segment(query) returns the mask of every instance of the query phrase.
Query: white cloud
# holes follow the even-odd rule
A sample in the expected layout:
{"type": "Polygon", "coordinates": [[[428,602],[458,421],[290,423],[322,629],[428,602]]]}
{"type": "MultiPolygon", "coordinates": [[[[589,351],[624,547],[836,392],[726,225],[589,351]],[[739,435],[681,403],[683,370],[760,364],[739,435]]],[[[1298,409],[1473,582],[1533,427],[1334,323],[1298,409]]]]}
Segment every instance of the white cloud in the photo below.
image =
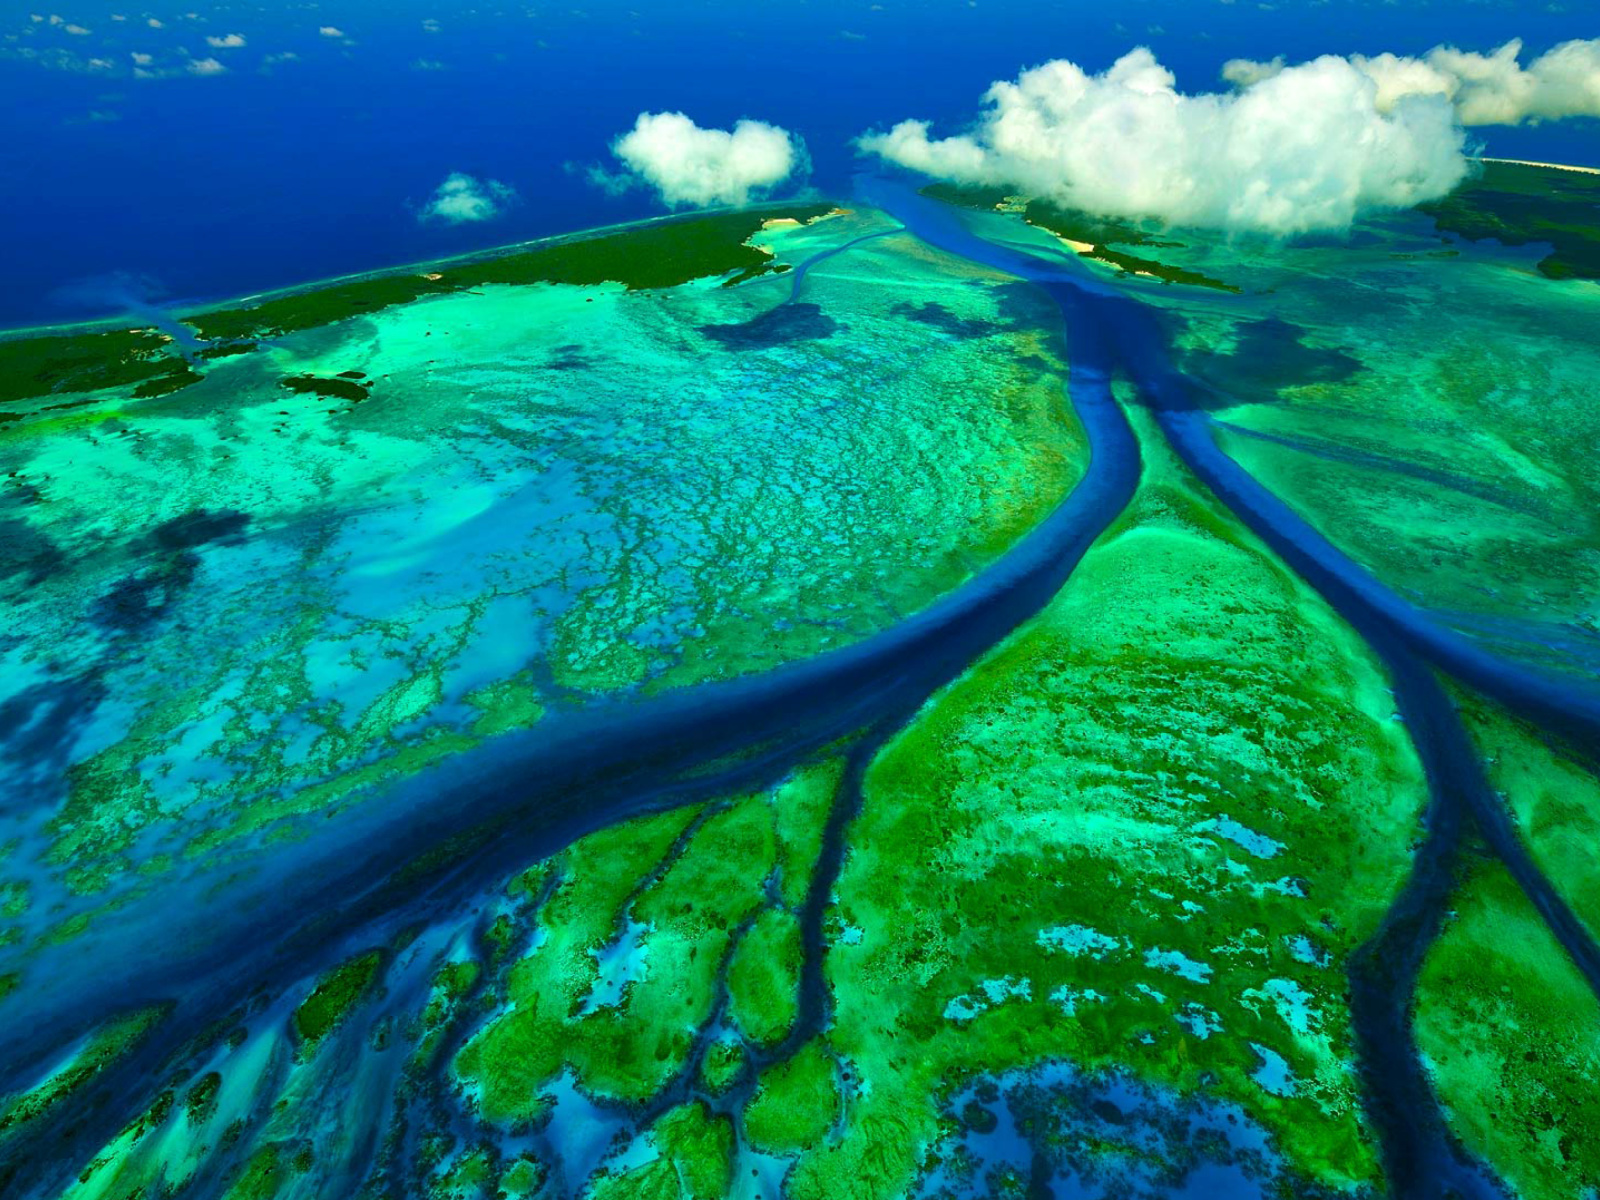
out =
{"type": "Polygon", "coordinates": [[[479,179],[461,172],[452,172],[438,187],[429,201],[419,212],[419,220],[457,224],[486,221],[499,216],[516,198],[515,190],[500,181],[479,179]]]}
{"type": "Polygon", "coordinates": [[[1329,56],[1255,80],[1235,94],[1189,96],[1176,92],[1174,76],[1147,49],[1139,47],[1096,76],[1063,59],[1023,72],[1015,82],[996,82],[985,95],[986,110],[970,132],[945,139],[931,139],[927,122],[908,121],[858,140],[861,149],[926,174],[961,182],[1005,185],[1098,213],[1173,223],[1283,235],[1346,227],[1363,210],[1409,206],[1445,194],[1466,175],[1465,138],[1448,103],[1440,96],[1408,96],[1380,113],[1375,82],[1345,59],[1329,56]]]}
{"type": "Polygon", "coordinates": [[[342,30],[332,25],[319,27],[319,32],[322,36],[332,38],[341,38],[345,36],[342,30]]]}
{"type": "Polygon", "coordinates": [[[147,24],[149,28],[159,29],[164,27],[164,23],[156,18],[152,17],[147,20],[147,24]]]}
{"type": "Polygon", "coordinates": [[[140,52],[130,52],[130,59],[138,66],[145,67],[151,65],[155,59],[152,54],[140,52]]]}
{"type": "Polygon", "coordinates": [[[213,48],[238,48],[247,45],[244,35],[232,33],[223,36],[209,35],[206,39],[208,45],[213,48]]]}
{"type": "Polygon", "coordinates": [[[70,35],[81,36],[88,36],[92,31],[86,27],[76,24],[66,24],[64,27],[64,32],[70,35]]]}
{"type": "Polygon", "coordinates": [[[226,66],[218,60],[214,58],[191,59],[186,67],[189,73],[200,76],[209,76],[221,74],[227,71],[226,66]]]}
{"type": "Polygon", "coordinates": [[[1269,61],[1256,61],[1244,59],[1235,59],[1225,63],[1222,72],[1222,78],[1240,88],[1248,87],[1281,73],[1286,65],[1284,57],[1280,55],[1269,61]]]}
{"type": "Polygon", "coordinates": [[[682,113],[640,113],[633,129],[613,142],[612,150],[635,179],[653,187],[668,206],[739,205],[783,182],[805,164],[804,148],[788,131],[760,121],[740,120],[731,131],[701,128],[682,113]]]}
{"type": "MultiPolygon", "coordinates": [[[[1600,115],[1600,40],[1568,40],[1521,66],[1522,42],[1516,38],[1487,55],[1439,45],[1418,58],[1391,54],[1351,57],[1351,63],[1376,83],[1378,111],[1391,112],[1402,99],[1412,96],[1442,96],[1453,104],[1462,125],[1514,125],[1524,122],[1600,115]]],[[[1282,57],[1268,64],[1235,59],[1224,66],[1223,77],[1246,86],[1255,77],[1266,77],[1284,69],[1282,57]]]]}

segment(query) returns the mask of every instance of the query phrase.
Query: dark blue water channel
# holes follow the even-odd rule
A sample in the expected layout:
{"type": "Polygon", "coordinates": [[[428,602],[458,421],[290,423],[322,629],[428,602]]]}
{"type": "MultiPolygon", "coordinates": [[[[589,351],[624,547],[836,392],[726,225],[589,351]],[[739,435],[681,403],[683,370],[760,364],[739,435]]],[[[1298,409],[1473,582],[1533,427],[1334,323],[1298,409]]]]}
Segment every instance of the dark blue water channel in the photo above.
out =
{"type": "MultiPolygon", "coordinates": [[[[1450,1142],[1412,1044],[1406,1008],[1421,960],[1442,922],[1466,833],[1474,829],[1506,864],[1598,991],[1600,958],[1585,931],[1523,850],[1430,666],[1447,671],[1540,726],[1589,742],[1600,737],[1600,709],[1593,695],[1493,657],[1388,590],[1344,556],[1217,448],[1191,382],[1173,367],[1157,313],[1091,276],[1079,262],[976,231],[972,218],[888,179],[867,178],[858,193],[930,245],[1032,282],[1052,295],[1064,315],[1070,365],[1069,399],[1091,447],[1086,475],[1048,517],[991,567],[928,609],[865,641],[757,677],[555,712],[533,729],[500,737],[389,790],[380,802],[357,805],[311,842],[274,847],[260,872],[212,895],[205,877],[180,896],[170,886],[106,915],[73,944],[45,951],[0,1027],[0,1093],[27,1086],[82,1034],[109,1016],[149,1003],[172,1006],[157,1031],[81,1096],[52,1110],[46,1127],[0,1165],[6,1195],[46,1195],[56,1190],[148,1103],[173,1056],[262,993],[274,994],[407,926],[447,917],[499,879],[583,834],[638,814],[769,781],[818,748],[862,730],[870,742],[909,717],[925,700],[1044,606],[1133,495],[1141,472],[1138,442],[1110,390],[1114,377],[1130,380],[1189,469],[1366,638],[1388,667],[1432,790],[1428,837],[1384,927],[1352,966],[1353,1007],[1368,1098],[1397,1196],[1496,1195],[1491,1177],[1450,1142]]],[[[821,921],[806,934],[812,1020],[820,998],[821,921]]]]}

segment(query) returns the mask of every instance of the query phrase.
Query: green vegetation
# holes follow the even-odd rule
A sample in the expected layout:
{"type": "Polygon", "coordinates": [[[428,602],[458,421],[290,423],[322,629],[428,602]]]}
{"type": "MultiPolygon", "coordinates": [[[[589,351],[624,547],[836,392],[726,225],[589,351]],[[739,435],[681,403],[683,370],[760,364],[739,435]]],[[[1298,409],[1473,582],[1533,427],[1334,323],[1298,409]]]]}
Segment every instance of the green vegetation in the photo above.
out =
{"type": "Polygon", "coordinates": [[[1077,252],[1083,257],[1101,261],[1132,274],[1150,276],[1165,282],[1238,293],[1242,289],[1194,270],[1112,249],[1113,244],[1153,248],[1181,248],[1183,243],[1172,241],[1129,222],[1102,217],[1042,200],[1019,200],[1000,188],[937,184],[922,189],[923,193],[944,202],[975,209],[1020,212],[1026,221],[1065,240],[1090,247],[1077,252]]]}
{"type": "MultiPolygon", "coordinates": [[[[0,404],[63,393],[72,393],[135,385],[134,395],[141,398],[163,395],[198,382],[201,378],[182,357],[173,352],[170,337],[151,329],[0,339],[0,404]]],[[[0,414],[0,421],[12,414],[0,414]]]]}
{"type": "Polygon", "coordinates": [[[1537,269],[1548,278],[1600,280],[1600,176],[1521,164],[1484,162],[1481,174],[1441,200],[1419,207],[1433,219],[1438,230],[1476,241],[1492,239],[1510,247],[1547,243],[1552,251],[1538,262],[1537,269]]]}
{"type": "Polygon", "coordinates": [[[1454,699],[1484,761],[1489,781],[1506,802],[1536,865],[1595,937],[1600,938],[1600,833],[1600,781],[1592,762],[1556,738],[1544,734],[1476,696],[1458,690],[1454,699]]]}
{"type": "Polygon", "coordinates": [[[787,1153],[810,1149],[820,1144],[839,1116],[840,1103],[835,1064],[817,1038],[803,1046],[793,1057],[764,1071],[760,1079],[760,1087],[744,1113],[744,1128],[749,1141],[757,1148],[770,1153],[787,1153]]]}
{"type": "Polygon", "coordinates": [[[653,1161],[625,1172],[603,1175],[587,1194],[595,1200],[723,1200],[731,1194],[733,1138],[732,1122],[725,1116],[713,1115],[703,1104],[690,1103],[671,1110],[657,1121],[648,1133],[660,1156],[653,1161]]]}
{"type": "Polygon", "coordinates": [[[520,1157],[503,1171],[500,1181],[500,1190],[511,1200],[518,1200],[535,1195],[543,1184],[545,1172],[541,1164],[535,1160],[520,1157]]]}
{"type": "Polygon", "coordinates": [[[792,908],[797,908],[804,900],[820,848],[824,825],[843,771],[843,758],[837,757],[803,767],[776,789],[771,798],[779,841],[778,865],[782,900],[792,908]]]}
{"type": "Polygon", "coordinates": [[[710,816],[675,856],[667,853],[693,813],[671,813],[586,839],[568,852],[567,875],[542,914],[552,934],[535,952],[514,967],[509,990],[516,1007],[465,1049],[457,1067],[481,1082],[486,1113],[511,1117],[528,1113],[540,1088],[568,1064],[586,1090],[601,1096],[636,1101],[650,1097],[687,1064],[695,1029],[709,1017],[715,999],[719,967],[731,947],[735,928],[763,903],[762,884],[775,856],[771,814],[761,797],[748,797],[710,816]],[[600,976],[599,959],[617,939],[624,917],[644,926],[638,950],[644,964],[615,1003],[589,1003],[600,976]],[[651,881],[627,908],[618,907],[642,876],[651,881]],[[665,869],[654,879],[651,868],[664,861],[665,869]]]}
{"type": "Polygon", "coordinates": [[[335,398],[358,402],[367,398],[370,393],[370,386],[347,378],[330,378],[311,375],[287,376],[279,381],[280,387],[299,394],[311,394],[326,398],[335,398]]]}
{"type": "Polygon", "coordinates": [[[285,1160],[279,1143],[269,1142],[252,1154],[239,1175],[225,1195],[225,1200],[274,1200],[291,1176],[292,1164],[285,1160]]]}
{"type": "Polygon", "coordinates": [[[88,1086],[106,1068],[133,1048],[165,1016],[166,1008],[158,1006],[143,1009],[114,1020],[93,1033],[71,1059],[30,1090],[0,1100],[0,1139],[39,1118],[74,1093],[88,1086]]]}
{"type": "Polygon", "coordinates": [[[221,1087],[222,1079],[220,1074],[214,1071],[202,1076],[190,1089],[185,1100],[185,1107],[191,1124],[200,1124],[208,1120],[215,1110],[217,1095],[221,1087]]]}
{"type": "Polygon", "coordinates": [[[327,974],[294,1013],[292,1022],[295,1032],[303,1043],[313,1046],[341,1023],[355,1005],[365,996],[373,981],[382,959],[382,951],[373,950],[345,962],[327,974]]]}
{"type": "Polygon", "coordinates": [[[1600,1074],[1600,1003],[1513,880],[1497,863],[1481,862],[1466,883],[1451,924],[1429,953],[1418,985],[1415,1025],[1417,1038],[1454,1131],[1468,1149],[1488,1162],[1523,1200],[1570,1200],[1600,1187],[1600,1095],[1593,1083],[1600,1074]]]}
{"type": "Polygon", "coordinates": [[[719,1039],[708,1047],[702,1067],[702,1080],[708,1092],[714,1095],[721,1095],[739,1076],[748,1061],[742,1041],[719,1039]]]}
{"type": "Polygon", "coordinates": [[[779,908],[764,911],[736,950],[729,969],[730,1016],[742,1033],[758,1044],[774,1044],[787,1034],[796,1016],[798,977],[802,953],[799,924],[792,914],[779,908]]]}
{"type": "Polygon", "coordinates": [[[421,273],[380,275],[321,287],[243,307],[204,312],[184,319],[206,340],[245,339],[289,333],[373,313],[431,295],[446,294],[494,284],[556,283],[574,285],[618,283],[631,290],[668,288],[696,279],[737,272],[732,284],[777,268],[773,254],[745,244],[769,219],[781,215],[808,222],[834,210],[826,203],[756,211],[686,217],[616,233],[574,239],[421,273]]]}

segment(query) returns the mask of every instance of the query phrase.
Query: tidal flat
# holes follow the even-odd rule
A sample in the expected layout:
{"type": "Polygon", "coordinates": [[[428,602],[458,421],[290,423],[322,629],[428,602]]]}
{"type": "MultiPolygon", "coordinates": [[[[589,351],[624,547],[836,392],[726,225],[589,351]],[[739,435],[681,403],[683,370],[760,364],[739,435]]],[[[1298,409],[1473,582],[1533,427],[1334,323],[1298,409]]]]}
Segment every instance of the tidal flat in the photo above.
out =
{"type": "Polygon", "coordinates": [[[1466,210],[1532,222],[1549,173],[1507,166],[1432,212],[1370,219],[1346,242],[1257,245],[1099,222],[1012,196],[927,194],[880,179],[853,198],[662,223],[179,315],[196,342],[141,328],[0,340],[0,362],[27,365],[0,400],[5,806],[0,825],[0,1181],[7,1195],[50,1197],[580,1197],[1199,1196],[1403,1197],[1424,1177],[1467,1194],[1574,1200],[1600,1185],[1587,1080],[1599,1071],[1594,843],[1600,725],[1593,330],[1600,287],[1550,267],[1537,239],[1485,241],[1466,210]]]}

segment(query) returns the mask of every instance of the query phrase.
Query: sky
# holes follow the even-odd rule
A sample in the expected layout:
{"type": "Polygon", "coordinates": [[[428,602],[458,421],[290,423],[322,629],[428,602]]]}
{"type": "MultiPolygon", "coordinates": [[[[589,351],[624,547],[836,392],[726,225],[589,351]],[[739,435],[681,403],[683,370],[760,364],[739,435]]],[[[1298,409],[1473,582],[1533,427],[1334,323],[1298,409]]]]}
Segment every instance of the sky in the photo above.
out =
{"type": "MultiPolygon", "coordinates": [[[[778,6],[719,0],[551,7],[414,0],[179,4],[146,8],[105,0],[0,1],[0,228],[5,230],[6,287],[0,294],[0,327],[62,322],[142,303],[197,303],[651,215],[679,205],[761,193],[761,182],[782,169],[783,189],[842,194],[864,161],[858,138],[910,119],[930,122],[932,141],[963,134],[983,114],[986,89],[1051,60],[1069,60],[1093,80],[1141,45],[1171,74],[1176,93],[1227,92],[1220,73],[1231,60],[1299,62],[1320,55],[1420,55],[1443,43],[1483,53],[1521,37],[1528,60],[1565,40],[1600,35],[1591,0],[1544,4],[1351,0],[1126,0],[1119,2],[960,0],[798,0],[778,6]],[[660,176],[663,153],[690,155],[701,175],[660,176]],[[720,175],[736,141],[742,174],[720,175]],[[687,127],[640,118],[682,112],[687,127]]],[[[1468,127],[1468,144],[1496,156],[1600,164],[1600,120],[1468,127]]],[[[1016,161],[990,154],[988,170],[1015,173],[1016,161]]]]}

